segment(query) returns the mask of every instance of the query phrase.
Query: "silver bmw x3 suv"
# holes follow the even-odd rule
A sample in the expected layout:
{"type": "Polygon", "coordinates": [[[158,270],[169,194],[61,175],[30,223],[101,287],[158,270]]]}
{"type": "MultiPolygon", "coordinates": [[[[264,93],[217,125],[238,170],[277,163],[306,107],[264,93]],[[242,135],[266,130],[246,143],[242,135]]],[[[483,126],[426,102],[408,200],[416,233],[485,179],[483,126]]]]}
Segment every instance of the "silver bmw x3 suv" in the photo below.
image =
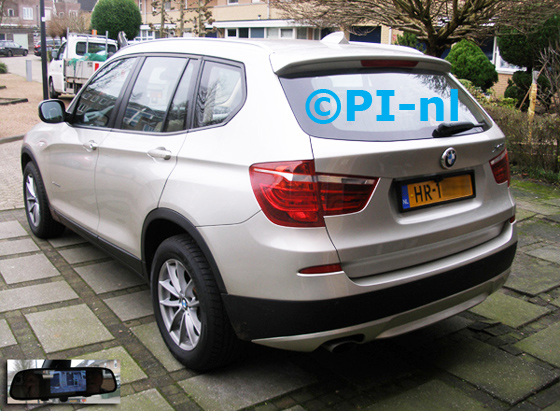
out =
{"type": "Polygon", "coordinates": [[[509,189],[509,167],[503,132],[450,74],[450,64],[408,48],[347,42],[338,33],[319,41],[290,41],[203,39],[167,39],[129,46],[116,54],[93,76],[65,111],[62,101],[48,100],[39,105],[42,122],[26,135],[21,153],[26,211],[32,233],[41,238],[57,236],[68,226],[149,280],[157,324],[170,351],[188,367],[200,370],[221,366],[236,357],[242,340],[288,350],[310,351],[344,343],[363,343],[417,329],[471,308],[500,287],[509,274],[517,243],[514,202],[509,189]]]}

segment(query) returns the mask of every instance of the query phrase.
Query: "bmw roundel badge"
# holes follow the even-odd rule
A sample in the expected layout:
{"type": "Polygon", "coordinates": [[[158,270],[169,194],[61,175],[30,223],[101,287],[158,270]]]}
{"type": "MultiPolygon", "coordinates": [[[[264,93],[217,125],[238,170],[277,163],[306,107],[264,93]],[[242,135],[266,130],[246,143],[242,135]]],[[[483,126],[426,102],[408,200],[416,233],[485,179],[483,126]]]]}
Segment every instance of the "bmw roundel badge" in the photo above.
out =
{"type": "Polygon", "coordinates": [[[440,162],[442,167],[445,169],[450,169],[456,163],[457,157],[457,153],[455,149],[453,148],[447,148],[442,155],[440,162]]]}

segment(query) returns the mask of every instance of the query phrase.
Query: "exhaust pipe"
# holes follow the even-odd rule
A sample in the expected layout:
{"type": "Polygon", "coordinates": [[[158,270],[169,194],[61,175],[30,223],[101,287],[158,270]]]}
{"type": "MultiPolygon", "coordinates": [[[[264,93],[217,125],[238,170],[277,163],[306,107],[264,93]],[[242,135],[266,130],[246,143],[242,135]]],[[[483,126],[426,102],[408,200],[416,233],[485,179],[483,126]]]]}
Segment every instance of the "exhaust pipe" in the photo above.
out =
{"type": "Polygon", "coordinates": [[[337,353],[335,354],[347,352],[357,345],[363,340],[363,336],[359,335],[355,335],[357,336],[353,336],[332,340],[327,342],[322,345],[325,349],[332,353],[337,353]]]}

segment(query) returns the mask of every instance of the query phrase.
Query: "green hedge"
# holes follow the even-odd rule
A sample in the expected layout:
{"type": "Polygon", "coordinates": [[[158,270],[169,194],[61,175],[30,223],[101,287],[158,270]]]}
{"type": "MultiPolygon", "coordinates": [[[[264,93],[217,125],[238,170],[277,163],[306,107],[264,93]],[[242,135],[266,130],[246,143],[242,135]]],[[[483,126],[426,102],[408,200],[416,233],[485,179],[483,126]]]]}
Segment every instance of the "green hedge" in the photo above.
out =
{"type": "Polygon", "coordinates": [[[527,114],[515,109],[493,105],[484,105],[486,110],[499,126],[506,136],[510,163],[514,172],[528,175],[534,178],[544,179],[548,182],[556,184],[560,183],[560,164],[559,160],[560,152],[560,118],[556,115],[535,115],[532,127],[532,136],[529,140],[529,124],[527,114]]]}
{"type": "Polygon", "coordinates": [[[0,62],[0,74],[3,74],[8,73],[8,69],[5,63],[0,62]]]}

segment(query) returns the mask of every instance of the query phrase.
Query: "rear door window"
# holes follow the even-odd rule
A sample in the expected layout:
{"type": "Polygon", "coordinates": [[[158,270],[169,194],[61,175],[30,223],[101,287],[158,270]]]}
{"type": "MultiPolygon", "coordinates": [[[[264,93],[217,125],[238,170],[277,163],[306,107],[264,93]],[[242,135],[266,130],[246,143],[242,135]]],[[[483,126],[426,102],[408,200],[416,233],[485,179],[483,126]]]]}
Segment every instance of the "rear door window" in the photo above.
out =
{"type": "Polygon", "coordinates": [[[384,70],[374,70],[338,73],[331,73],[302,77],[280,79],[292,109],[301,127],[310,135],[326,138],[368,141],[393,141],[432,138],[432,132],[440,123],[469,122],[476,124],[485,123],[482,127],[476,127],[464,133],[477,133],[488,127],[484,115],[471,98],[459,88],[458,84],[447,73],[400,69],[384,70]]]}
{"type": "Polygon", "coordinates": [[[210,61],[206,61],[204,65],[202,76],[196,97],[195,119],[193,127],[197,128],[224,123],[232,117],[240,108],[244,100],[244,89],[243,72],[242,67],[210,61]]]}

